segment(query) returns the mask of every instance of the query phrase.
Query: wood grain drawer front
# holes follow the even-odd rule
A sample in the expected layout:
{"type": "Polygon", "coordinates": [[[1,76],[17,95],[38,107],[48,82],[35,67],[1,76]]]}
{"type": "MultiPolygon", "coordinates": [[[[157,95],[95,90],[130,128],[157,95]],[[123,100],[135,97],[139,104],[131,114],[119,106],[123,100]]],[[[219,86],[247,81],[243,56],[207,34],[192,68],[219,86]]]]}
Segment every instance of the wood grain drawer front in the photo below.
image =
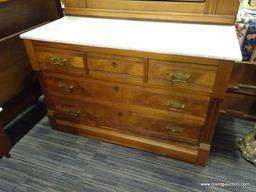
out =
{"type": "Polygon", "coordinates": [[[201,125],[193,125],[193,123],[183,122],[176,119],[171,120],[163,119],[158,119],[155,117],[150,117],[144,114],[140,114],[136,112],[133,112],[127,109],[120,108],[118,104],[114,105],[110,105],[104,104],[97,102],[82,101],[76,100],[71,100],[59,97],[49,98],[49,109],[54,111],[55,118],[92,126],[124,132],[131,134],[138,135],[145,137],[168,141],[173,141],[173,140],[197,144],[201,134],[201,125]]]}
{"type": "Polygon", "coordinates": [[[89,74],[92,76],[99,77],[108,78],[108,77],[116,79],[126,79],[142,81],[144,73],[143,72],[145,60],[143,59],[138,58],[126,57],[110,55],[96,54],[92,53],[88,53],[87,57],[88,61],[89,74]]]}
{"type": "Polygon", "coordinates": [[[202,65],[194,64],[190,64],[175,62],[164,61],[154,60],[149,60],[149,72],[148,76],[150,84],[166,87],[171,86],[179,86],[183,87],[187,89],[193,89],[208,92],[212,92],[213,86],[215,82],[216,77],[217,67],[216,66],[202,65]]]}
{"type": "Polygon", "coordinates": [[[84,60],[83,54],[79,52],[68,51],[64,50],[53,50],[55,51],[42,50],[38,49],[40,50],[36,50],[36,54],[40,69],[45,70],[55,71],[67,73],[83,74],[85,73],[84,60]]]}
{"type": "Polygon", "coordinates": [[[149,88],[145,89],[131,89],[130,91],[126,91],[126,90],[121,88],[118,90],[123,91],[123,95],[131,96],[127,100],[133,104],[140,105],[146,107],[160,110],[171,113],[171,114],[176,113],[184,118],[186,117],[182,115],[187,115],[199,117],[202,119],[205,119],[208,110],[209,102],[209,97],[184,93],[180,92],[179,93],[169,92],[164,90],[152,89],[149,88]]]}
{"type": "Polygon", "coordinates": [[[143,129],[144,134],[151,137],[160,139],[169,140],[175,140],[189,143],[194,144],[198,144],[200,139],[202,130],[202,126],[193,124],[192,123],[188,124],[185,123],[181,121],[161,119],[158,119],[154,117],[149,117],[138,114],[133,116],[132,123],[133,128],[138,131],[143,129]]]}
{"type": "Polygon", "coordinates": [[[172,112],[176,113],[183,114],[205,118],[208,109],[209,101],[209,97],[197,95],[188,94],[184,93],[175,93],[157,89],[147,88],[142,88],[138,86],[132,86],[115,83],[108,83],[103,81],[95,80],[76,80],[69,78],[59,78],[47,76],[45,80],[49,94],[58,94],[57,91],[61,95],[77,96],[88,97],[96,99],[114,102],[118,103],[122,103],[147,107],[162,110],[168,112],[172,112]]]}
{"type": "Polygon", "coordinates": [[[114,107],[92,102],[88,102],[84,101],[82,102],[75,100],[70,100],[62,98],[56,98],[58,97],[50,99],[49,104],[49,109],[53,110],[56,118],[61,119],[77,122],[88,125],[92,126],[101,127],[106,127],[119,130],[121,129],[125,129],[130,126],[130,121],[132,112],[127,111],[114,107]]]}

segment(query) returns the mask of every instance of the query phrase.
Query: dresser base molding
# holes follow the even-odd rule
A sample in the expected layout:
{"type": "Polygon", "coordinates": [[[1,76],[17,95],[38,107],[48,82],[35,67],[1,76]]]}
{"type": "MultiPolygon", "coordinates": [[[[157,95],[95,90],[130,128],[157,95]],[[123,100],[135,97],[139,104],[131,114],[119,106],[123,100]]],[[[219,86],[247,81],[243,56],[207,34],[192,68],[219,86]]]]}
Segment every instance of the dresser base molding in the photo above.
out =
{"type": "Polygon", "coordinates": [[[186,144],[176,143],[170,143],[144,138],[137,136],[105,129],[90,126],[63,120],[57,119],[54,116],[54,112],[49,110],[48,114],[49,120],[52,128],[58,131],[65,132],[97,139],[104,141],[109,142],[142,150],[156,153],[195,164],[203,166],[207,165],[210,149],[210,145],[201,143],[200,146],[194,146],[186,144]]]}

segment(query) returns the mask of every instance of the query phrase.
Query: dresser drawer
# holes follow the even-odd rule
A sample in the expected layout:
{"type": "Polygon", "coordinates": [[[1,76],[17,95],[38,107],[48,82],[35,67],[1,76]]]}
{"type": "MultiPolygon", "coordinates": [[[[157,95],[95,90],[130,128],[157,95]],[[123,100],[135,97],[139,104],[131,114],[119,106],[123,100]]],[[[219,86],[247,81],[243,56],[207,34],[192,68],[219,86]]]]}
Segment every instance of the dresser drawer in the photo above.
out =
{"type": "Polygon", "coordinates": [[[156,85],[164,87],[177,86],[183,87],[187,89],[191,89],[208,92],[212,92],[213,86],[215,82],[216,77],[217,67],[216,66],[202,65],[194,64],[190,64],[175,62],[164,61],[154,60],[149,60],[149,69],[148,80],[150,84],[156,85]]]}
{"type": "Polygon", "coordinates": [[[132,112],[126,110],[120,109],[118,107],[101,104],[101,103],[85,101],[82,102],[78,100],[62,98],[63,97],[50,97],[48,102],[49,106],[49,109],[54,111],[54,116],[59,119],[69,120],[70,121],[97,127],[102,127],[110,129],[116,129],[118,130],[123,129],[127,129],[130,125],[130,123],[132,112]]]}
{"type": "Polygon", "coordinates": [[[174,92],[158,89],[149,88],[145,87],[126,85],[118,83],[109,83],[102,81],[98,80],[82,79],[77,79],[66,76],[58,77],[54,77],[50,75],[46,75],[45,80],[46,87],[49,94],[54,95],[73,96],[88,97],[96,99],[101,100],[134,105],[142,106],[155,109],[162,110],[167,112],[190,115],[205,118],[208,109],[209,101],[209,97],[199,95],[195,95],[182,92],[174,92]]]}
{"type": "Polygon", "coordinates": [[[36,54],[38,63],[41,70],[46,70],[60,72],[68,73],[83,74],[85,73],[84,60],[84,58],[83,53],[79,52],[63,50],[55,49],[50,49],[52,50],[47,49],[37,48],[36,50],[36,54]]]}
{"type": "Polygon", "coordinates": [[[137,114],[133,116],[132,121],[132,127],[133,125],[135,131],[137,132],[141,131],[145,136],[148,136],[154,138],[166,140],[173,140],[185,142],[193,144],[198,144],[201,136],[202,130],[203,127],[201,125],[197,125],[192,123],[184,123],[184,121],[180,120],[181,121],[173,120],[161,119],[154,117],[145,116],[140,114],[137,114]]]}
{"type": "Polygon", "coordinates": [[[137,81],[135,80],[142,82],[144,73],[143,71],[144,67],[145,60],[143,59],[130,57],[126,57],[111,55],[100,54],[92,53],[88,53],[87,57],[88,61],[89,74],[96,77],[101,78],[107,78],[119,80],[119,79],[126,80],[132,80],[137,81]]]}
{"type": "Polygon", "coordinates": [[[139,135],[143,137],[147,137],[162,140],[169,141],[173,141],[173,140],[196,144],[198,143],[201,133],[202,127],[199,125],[195,125],[191,122],[185,121],[178,120],[174,118],[173,120],[169,119],[162,119],[154,117],[147,116],[146,114],[140,114],[134,111],[129,110],[118,106],[118,104],[114,104],[110,105],[97,102],[84,101],[82,102],[78,100],[72,100],[60,97],[49,98],[49,109],[54,111],[55,118],[60,119],[66,120],[77,123],[82,124],[114,130],[124,132],[135,135],[139,135]]]}

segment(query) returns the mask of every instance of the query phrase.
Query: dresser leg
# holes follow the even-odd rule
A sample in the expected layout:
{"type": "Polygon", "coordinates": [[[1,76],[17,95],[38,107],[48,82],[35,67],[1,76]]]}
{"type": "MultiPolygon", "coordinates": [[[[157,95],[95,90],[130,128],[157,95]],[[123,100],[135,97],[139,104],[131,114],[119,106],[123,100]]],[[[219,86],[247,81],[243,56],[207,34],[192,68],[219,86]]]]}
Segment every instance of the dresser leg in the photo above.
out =
{"type": "Polygon", "coordinates": [[[203,166],[207,166],[210,152],[210,147],[212,147],[208,144],[201,143],[200,146],[197,160],[197,164],[203,166]]]}

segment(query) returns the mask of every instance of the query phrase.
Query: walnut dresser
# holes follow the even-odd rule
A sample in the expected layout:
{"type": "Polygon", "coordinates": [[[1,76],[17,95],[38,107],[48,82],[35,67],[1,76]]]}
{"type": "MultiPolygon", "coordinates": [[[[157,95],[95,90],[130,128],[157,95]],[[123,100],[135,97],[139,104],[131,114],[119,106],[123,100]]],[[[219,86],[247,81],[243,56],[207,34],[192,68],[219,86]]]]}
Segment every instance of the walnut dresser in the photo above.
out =
{"type": "Polygon", "coordinates": [[[226,87],[232,70],[233,62],[242,59],[234,25],[187,24],[167,22],[145,21],[69,16],[58,20],[21,35],[24,40],[33,70],[38,72],[48,106],[48,114],[51,125],[54,129],[95,138],[106,141],[153,152],[200,165],[206,165],[214,133],[220,105],[225,95],[226,87]]]}

